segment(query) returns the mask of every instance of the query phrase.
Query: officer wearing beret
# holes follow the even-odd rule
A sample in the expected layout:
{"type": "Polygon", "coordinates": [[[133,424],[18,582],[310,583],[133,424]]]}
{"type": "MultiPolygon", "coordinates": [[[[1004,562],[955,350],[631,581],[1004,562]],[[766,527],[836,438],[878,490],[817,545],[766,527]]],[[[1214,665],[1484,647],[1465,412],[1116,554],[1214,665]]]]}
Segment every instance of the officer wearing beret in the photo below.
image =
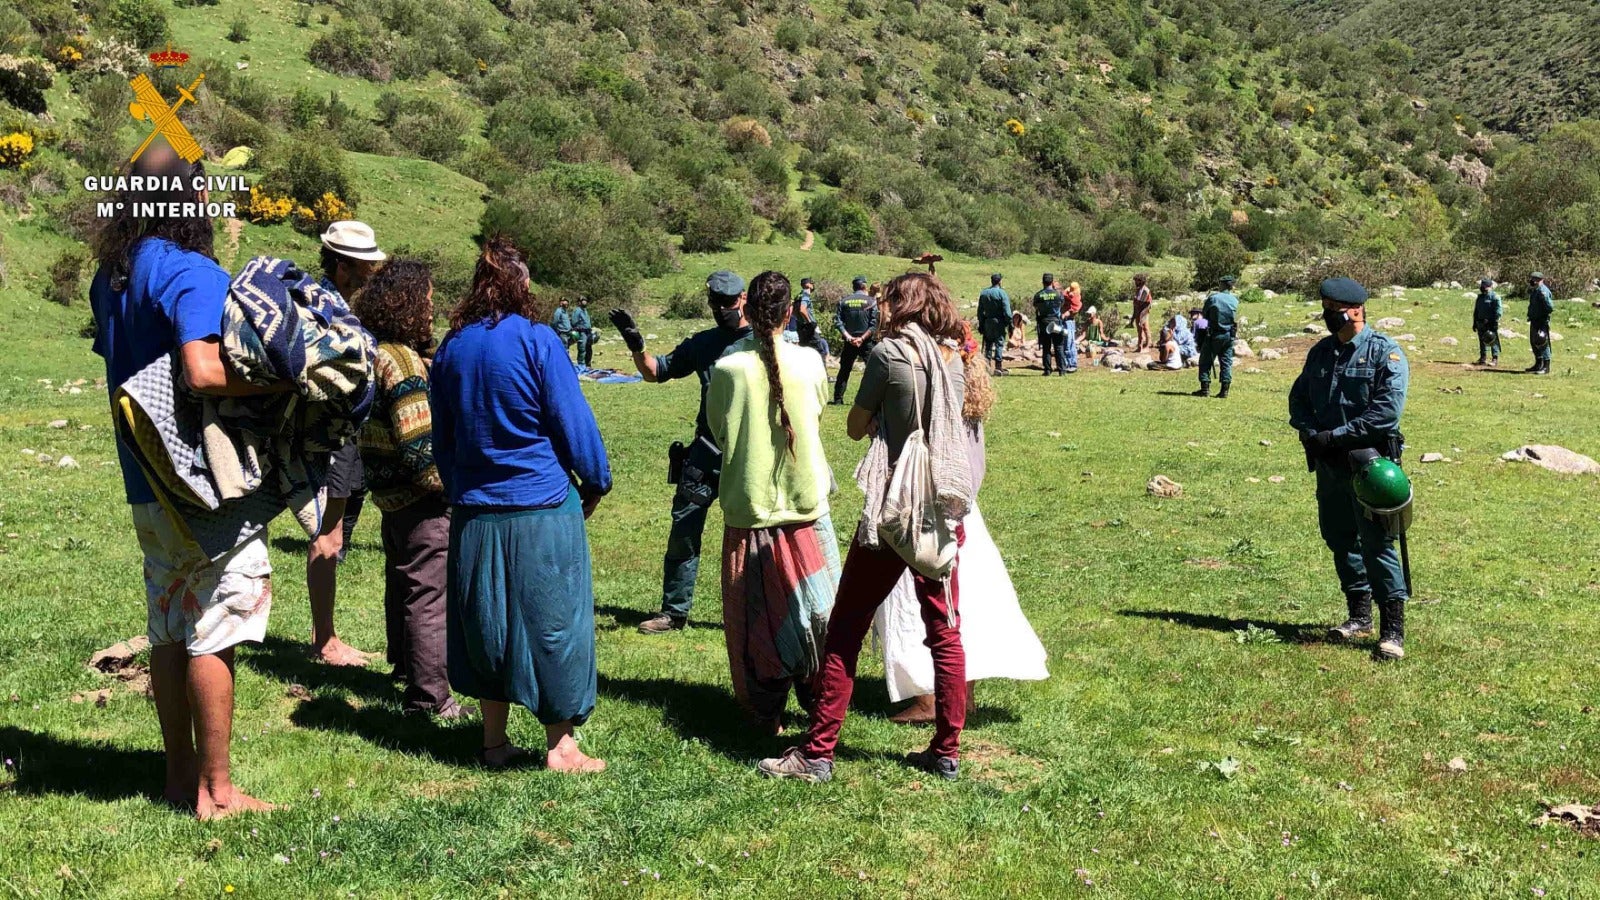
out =
{"type": "Polygon", "coordinates": [[[1404,614],[1408,591],[1394,542],[1380,524],[1364,517],[1352,486],[1351,451],[1372,450],[1398,463],[1404,443],[1399,428],[1410,376],[1406,358],[1398,343],[1365,326],[1366,290],[1349,278],[1332,278],[1320,284],[1324,322],[1331,334],[1309,350],[1303,370],[1290,389],[1289,422],[1299,433],[1310,468],[1317,476],[1318,519],[1322,537],[1330,550],[1347,603],[1348,619],[1328,632],[1331,640],[1347,641],[1372,634],[1374,597],[1382,614],[1377,659],[1403,658],[1404,614]]]}
{"type": "Polygon", "coordinates": [[[1501,348],[1499,334],[1499,323],[1503,313],[1503,299],[1493,290],[1494,282],[1489,278],[1480,279],[1480,290],[1474,304],[1473,329],[1478,336],[1480,352],[1476,365],[1497,366],[1501,348]]]}
{"type": "Polygon", "coordinates": [[[1052,373],[1052,362],[1057,372],[1061,376],[1067,375],[1067,362],[1065,350],[1066,332],[1063,320],[1066,298],[1056,285],[1055,276],[1046,272],[1042,277],[1043,288],[1033,296],[1037,333],[1042,355],[1043,374],[1047,377],[1052,373]]]}
{"type": "Polygon", "coordinates": [[[1232,377],[1236,321],[1239,299],[1231,292],[1238,281],[1235,276],[1229,275],[1220,279],[1221,290],[1211,293],[1203,304],[1202,317],[1207,321],[1206,336],[1199,341],[1199,389],[1192,395],[1202,397],[1209,396],[1213,363],[1218,367],[1220,378],[1219,399],[1228,398],[1232,377]]]}
{"type": "Polygon", "coordinates": [[[560,298],[558,307],[553,315],[552,326],[566,347],[571,347],[578,340],[572,331],[572,321],[569,300],[564,296],[560,298]]]}
{"type": "Polygon", "coordinates": [[[1003,275],[996,273],[991,275],[991,286],[980,293],[978,304],[979,332],[982,338],[985,359],[992,361],[994,375],[1005,375],[1004,356],[1007,335],[1011,322],[1011,301],[1008,294],[1001,286],[1003,275]]]}
{"type": "Polygon", "coordinates": [[[866,292],[868,281],[865,276],[856,276],[852,281],[853,292],[840,300],[836,314],[836,324],[841,336],[840,367],[835,384],[833,405],[844,405],[844,399],[854,362],[859,358],[864,362],[876,345],[876,334],[878,323],[877,300],[866,292]]]}
{"type": "Polygon", "coordinates": [[[610,318],[630,352],[645,382],[660,383],[696,375],[702,388],[694,442],[686,448],[679,442],[669,452],[669,480],[677,486],[672,508],[668,545],[663,563],[662,612],[639,625],[640,633],[659,634],[684,628],[692,603],[707,512],[718,496],[722,451],[712,438],[707,419],[706,398],[711,369],[730,345],[752,334],[744,313],[746,297],[744,280],[726,269],[712,274],[706,281],[708,302],[717,326],[691,335],[667,355],[655,356],[645,353],[645,341],[631,316],[623,309],[612,310],[610,318]]]}
{"type": "Polygon", "coordinates": [[[1542,273],[1536,272],[1530,276],[1529,303],[1527,318],[1530,329],[1530,341],[1534,355],[1534,365],[1525,371],[1535,374],[1546,375],[1550,373],[1552,355],[1550,333],[1550,320],[1554,310],[1553,297],[1542,273]]]}
{"type": "Polygon", "coordinates": [[[572,332],[577,337],[577,362],[580,367],[587,368],[592,366],[593,345],[595,340],[592,320],[587,308],[589,302],[587,297],[579,296],[578,307],[570,312],[570,324],[572,332]]]}

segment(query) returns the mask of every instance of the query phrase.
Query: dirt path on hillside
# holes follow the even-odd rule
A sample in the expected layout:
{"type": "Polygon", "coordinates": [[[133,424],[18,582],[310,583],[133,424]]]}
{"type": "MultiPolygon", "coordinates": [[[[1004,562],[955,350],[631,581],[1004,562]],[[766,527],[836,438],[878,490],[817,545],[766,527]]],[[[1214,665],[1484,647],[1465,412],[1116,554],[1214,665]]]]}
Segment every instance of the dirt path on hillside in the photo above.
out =
{"type": "Polygon", "coordinates": [[[805,234],[804,240],[800,249],[804,251],[808,251],[812,249],[815,237],[814,232],[808,229],[805,234]]]}

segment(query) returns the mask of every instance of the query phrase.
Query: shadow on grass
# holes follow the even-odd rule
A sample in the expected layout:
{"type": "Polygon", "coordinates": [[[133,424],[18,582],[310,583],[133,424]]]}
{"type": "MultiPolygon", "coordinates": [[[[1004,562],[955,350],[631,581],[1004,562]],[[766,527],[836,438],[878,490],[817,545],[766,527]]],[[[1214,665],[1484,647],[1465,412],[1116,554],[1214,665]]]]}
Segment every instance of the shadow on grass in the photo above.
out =
{"type": "Polygon", "coordinates": [[[1283,642],[1305,645],[1325,644],[1326,625],[1278,622],[1252,618],[1232,618],[1191,612],[1162,610],[1139,610],[1123,609],[1117,611],[1118,616],[1149,619],[1178,625],[1189,628],[1233,634],[1250,626],[1275,632],[1283,642]]]}
{"type": "MultiPolygon", "coordinates": [[[[270,540],[272,548],[286,555],[304,558],[309,551],[309,542],[302,532],[280,534],[270,540]]],[[[381,542],[352,539],[346,542],[346,553],[372,553],[381,559],[383,551],[381,542]]]]}
{"type": "Polygon", "coordinates": [[[601,696],[656,708],[661,711],[663,720],[683,738],[701,741],[730,759],[746,760],[777,751],[779,745],[770,737],[763,737],[750,727],[743,711],[729,690],[709,684],[659,679],[614,678],[601,673],[598,677],[598,691],[601,696]]]}
{"type": "Polygon", "coordinates": [[[1182,391],[1164,390],[1155,392],[1156,396],[1180,397],[1196,399],[1208,399],[1205,397],[1197,396],[1190,391],[1182,391]]]}
{"type": "Polygon", "coordinates": [[[317,697],[301,703],[289,717],[298,726],[314,730],[343,732],[354,735],[376,746],[416,755],[425,755],[444,763],[467,766],[476,764],[476,754],[482,744],[481,720],[476,718],[446,727],[427,715],[405,716],[393,707],[369,706],[358,708],[341,698],[317,697]]]}
{"type": "Polygon", "coordinates": [[[397,699],[399,693],[393,682],[378,668],[385,664],[380,660],[365,668],[327,665],[312,658],[307,645],[289,641],[279,636],[268,635],[260,645],[251,646],[239,655],[242,663],[262,675],[286,683],[297,683],[309,688],[332,687],[369,700],[386,701],[397,699]]]}
{"type": "Polygon", "coordinates": [[[73,795],[99,801],[109,801],[133,797],[160,800],[165,774],[164,754],[155,750],[131,750],[103,742],[86,742],[55,737],[10,726],[0,727],[0,754],[14,762],[16,777],[11,787],[16,793],[73,795]]]}
{"type": "MultiPolygon", "coordinates": [[[[648,619],[658,614],[657,610],[645,611],[612,605],[596,605],[595,610],[596,617],[609,616],[615,619],[615,625],[602,625],[600,630],[611,631],[634,629],[648,619]]],[[[721,626],[713,623],[689,620],[685,630],[704,630],[721,631],[721,626]]]]}

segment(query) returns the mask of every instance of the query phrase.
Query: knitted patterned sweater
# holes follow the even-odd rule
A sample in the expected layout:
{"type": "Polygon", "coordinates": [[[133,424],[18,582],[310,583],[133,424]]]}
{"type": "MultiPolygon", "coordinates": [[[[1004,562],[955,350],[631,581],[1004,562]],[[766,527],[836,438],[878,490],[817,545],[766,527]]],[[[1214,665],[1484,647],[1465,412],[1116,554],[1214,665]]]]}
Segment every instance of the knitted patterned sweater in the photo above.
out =
{"type": "Polygon", "coordinates": [[[379,344],[375,362],[377,393],[371,415],[358,437],[366,475],[367,486],[373,500],[380,510],[395,512],[426,496],[442,494],[443,488],[433,457],[432,426],[427,366],[416,351],[402,344],[386,342],[379,344]]]}

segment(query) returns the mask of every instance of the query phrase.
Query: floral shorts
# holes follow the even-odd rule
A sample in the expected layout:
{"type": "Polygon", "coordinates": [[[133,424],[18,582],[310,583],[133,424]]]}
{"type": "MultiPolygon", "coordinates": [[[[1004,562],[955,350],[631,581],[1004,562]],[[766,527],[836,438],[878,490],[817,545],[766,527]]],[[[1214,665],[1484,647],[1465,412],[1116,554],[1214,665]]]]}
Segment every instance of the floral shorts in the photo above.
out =
{"type": "Polygon", "coordinates": [[[190,656],[216,654],[242,642],[261,642],[265,636],[272,599],[271,572],[264,532],[202,568],[191,570],[179,561],[185,557],[183,540],[158,503],[132,505],[132,514],[144,560],[144,577],[147,601],[147,633],[152,646],[183,644],[190,656]]]}

